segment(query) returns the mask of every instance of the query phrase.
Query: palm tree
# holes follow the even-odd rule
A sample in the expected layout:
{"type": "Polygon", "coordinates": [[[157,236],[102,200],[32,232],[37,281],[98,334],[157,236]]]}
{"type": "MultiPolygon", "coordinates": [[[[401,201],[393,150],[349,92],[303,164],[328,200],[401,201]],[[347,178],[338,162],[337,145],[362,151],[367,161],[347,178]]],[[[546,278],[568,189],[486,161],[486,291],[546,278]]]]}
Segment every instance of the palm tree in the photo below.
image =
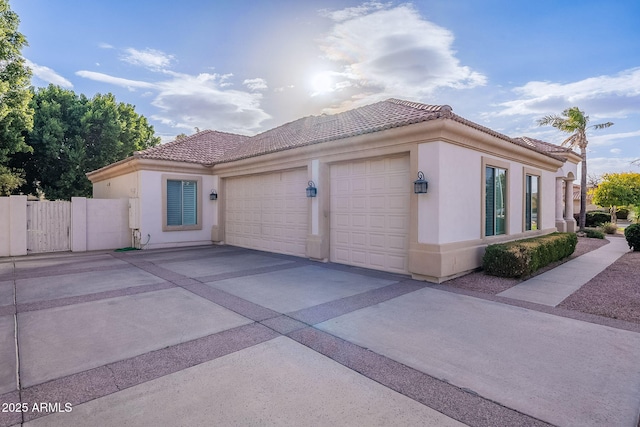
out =
{"type": "MultiPolygon", "coordinates": [[[[609,122],[588,126],[589,117],[577,107],[572,107],[564,110],[560,115],[548,115],[537,121],[539,126],[551,125],[559,130],[571,134],[568,138],[563,141],[561,145],[580,149],[582,161],[580,214],[579,221],[580,230],[584,230],[586,221],[586,204],[587,182],[587,157],[586,150],[588,143],[586,133],[589,128],[599,129],[608,128],[614,124],[609,122]]],[[[573,201],[565,201],[570,204],[573,201]]]]}

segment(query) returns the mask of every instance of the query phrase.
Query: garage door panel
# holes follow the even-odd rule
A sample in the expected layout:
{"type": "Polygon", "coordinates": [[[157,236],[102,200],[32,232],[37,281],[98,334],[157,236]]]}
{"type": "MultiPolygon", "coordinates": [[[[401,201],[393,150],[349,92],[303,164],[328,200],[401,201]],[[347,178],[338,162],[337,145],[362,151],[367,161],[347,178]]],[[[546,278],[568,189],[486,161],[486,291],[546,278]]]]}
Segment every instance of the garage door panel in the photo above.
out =
{"type": "Polygon", "coordinates": [[[388,172],[397,171],[404,173],[408,171],[408,157],[404,157],[386,158],[385,161],[385,167],[388,172]]]}
{"type": "Polygon", "coordinates": [[[226,183],[225,239],[227,244],[261,250],[302,256],[306,256],[306,242],[308,231],[308,204],[304,190],[307,182],[307,169],[295,170],[243,177],[227,178],[226,183]]]}
{"type": "Polygon", "coordinates": [[[386,197],[381,195],[382,196],[371,196],[369,199],[369,208],[373,210],[382,210],[386,209],[387,205],[387,199],[386,197]]]}
{"type": "Polygon", "coordinates": [[[366,247],[367,245],[367,234],[363,233],[354,232],[350,234],[351,240],[351,245],[354,247],[366,247]]]}
{"type": "Polygon", "coordinates": [[[409,174],[409,156],[384,158],[332,165],[330,173],[331,208],[330,259],[335,262],[388,271],[404,273],[408,272],[409,208],[412,183],[409,174]]]}
{"type": "Polygon", "coordinates": [[[370,247],[375,248],[383,249],[385,248],[386,236],[382,234],[369,234],[369,238],[368,242],[370,247]]]}
{"type": "Polygon", "coordinates": [[[354,228],[367,228],[367,215],[361,214],[352,214],[351,217],[351,226],[354,228]]]}
{"type": "Polygon", "coordinates": [[[385,176],[380,176],[382,177],[372,177],[370,181],[370,190],[375,191],[375,190],[384,191],[387,186],[385,176]]]}
{"type": "Polygon", "coordinates": [[[399,190],[403,189],[406,184],[406,176],[404,175],[391,175],[387,177],[386,184],[386,188],[389,190],[399,190]]]}

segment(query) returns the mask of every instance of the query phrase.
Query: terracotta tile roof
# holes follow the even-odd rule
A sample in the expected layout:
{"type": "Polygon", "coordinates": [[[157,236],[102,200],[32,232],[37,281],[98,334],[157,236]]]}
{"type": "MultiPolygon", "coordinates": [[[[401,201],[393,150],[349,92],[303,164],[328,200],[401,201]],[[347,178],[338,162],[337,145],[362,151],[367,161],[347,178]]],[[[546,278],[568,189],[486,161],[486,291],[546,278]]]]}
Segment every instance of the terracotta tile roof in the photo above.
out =
{"type": "Polygon", "coordinates": [[[250,138],[246,136],[210,130],[205,130],[195,134],[167,143],[134,153],[133,157],[138,158],[164,160],[179,161],[192,163],[207,164],[215,163],[227,152],[235,149],[250,138]]]}
{"type": "Polygon", "coordinates": [[[219,163],[227,162],[303,146],[361,135],[439,118],[451,116],[451,107],[444,105],[439,106],[416,103],[394,99],[383,101],[333,115],[309,116],[283,125],[251,137],[249,143],[240,146],[236,149],[227,153],[220,159],[219,163]]]}
{"type": "Polygon", "coordinates": [[[305,117],[266,131],[251,137],[208,130],[165,144],[135,153],[133,157],[189,162],[209,165],[228,162],[313,144],[351,137],[436,119],[451,119],[514,144],[528,148],[559,160],[564,160],[557,155],[571,150],[528,137],[512,138],[454,114],[449,105],[431,105],[395,99],[383,101],[333,115],[325,115],[305,117]]]}
{"type": "Polygon", "coordinates": [[[528,137],[519,137],[513,139],[515,140],[528,145],[533,148],[543,152],[550,153],[567,153],[572,152],[572,149],[567,147],[563,147],[540,140],[528,137]]]}

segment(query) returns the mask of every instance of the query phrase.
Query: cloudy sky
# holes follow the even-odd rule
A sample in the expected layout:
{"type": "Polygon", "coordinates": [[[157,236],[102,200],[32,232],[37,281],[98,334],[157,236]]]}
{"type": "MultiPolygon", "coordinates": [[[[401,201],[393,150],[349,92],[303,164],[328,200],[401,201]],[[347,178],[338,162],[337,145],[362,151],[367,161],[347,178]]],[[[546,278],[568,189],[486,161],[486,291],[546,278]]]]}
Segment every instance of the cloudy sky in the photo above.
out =
{"type": "Polygon", "coordinates": [[[615,126],[590,133],[589,174],[640,170],[629,162],[640,157],[640,2],[636,0],[595,1],[589,0],[482,0],[439,0],[404,2],[365,2],[342,0],[215,0],[114,0],[95,2],[80,0],[10,0],[11,8],[18,13],[30,46],[22,51],[34,73],[33,85],[44,86],[53,83],[90,97],[97,93],[113,92],[118,100],[135,105],[138,113],[145,115],[165,142],[181,133],[192,134],[197,127],[251,135],[307,115],[336,112],[392,97],[434,104],[449,104],[458,115],[512,136],[530,136],[559,144],[564,138],[557,130],[537,127],[535,120],[575,105],[588,113],[593,124],[610,120],[615,126]]]}

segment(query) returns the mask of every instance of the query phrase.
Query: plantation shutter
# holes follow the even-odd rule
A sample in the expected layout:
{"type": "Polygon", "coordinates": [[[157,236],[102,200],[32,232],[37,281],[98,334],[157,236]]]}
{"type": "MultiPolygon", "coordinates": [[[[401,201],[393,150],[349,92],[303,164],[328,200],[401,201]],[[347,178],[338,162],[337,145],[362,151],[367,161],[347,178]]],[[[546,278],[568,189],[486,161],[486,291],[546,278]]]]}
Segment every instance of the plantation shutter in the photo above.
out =
{"type": "Polygon", "coordinates": [[[182,225],[182,181],[168,180],[167,183],[167,225],[171,226],[174,225],[182,225]]]}
{"type": "Polygon", "coordinates": [[[183,181],[183,185],[182,189],[183,195],[183,216],[182,225],[197,225],[197,183],[194,181],[183,181]]]}

